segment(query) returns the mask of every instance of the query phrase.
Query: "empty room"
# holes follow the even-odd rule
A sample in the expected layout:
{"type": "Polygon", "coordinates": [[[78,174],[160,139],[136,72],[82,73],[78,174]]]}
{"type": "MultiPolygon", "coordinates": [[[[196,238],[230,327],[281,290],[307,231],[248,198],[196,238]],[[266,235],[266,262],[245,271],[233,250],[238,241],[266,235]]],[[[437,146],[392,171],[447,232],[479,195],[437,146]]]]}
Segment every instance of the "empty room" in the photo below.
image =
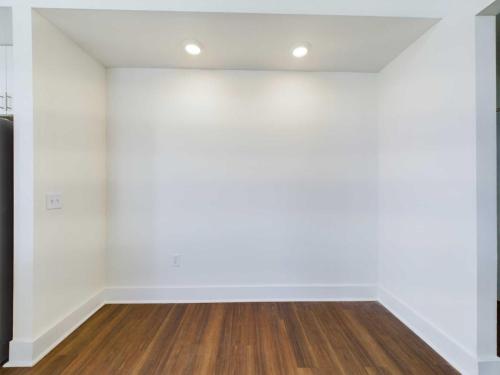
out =
{"type": "Polygon", "coordinates": [[[499,0],[389,0],[279,1],[119,0],[0,0],[0,375],[116,374],[217,375],[437,374],[500,375],[498,266],[497,181],[497,70],[499,0]]]}

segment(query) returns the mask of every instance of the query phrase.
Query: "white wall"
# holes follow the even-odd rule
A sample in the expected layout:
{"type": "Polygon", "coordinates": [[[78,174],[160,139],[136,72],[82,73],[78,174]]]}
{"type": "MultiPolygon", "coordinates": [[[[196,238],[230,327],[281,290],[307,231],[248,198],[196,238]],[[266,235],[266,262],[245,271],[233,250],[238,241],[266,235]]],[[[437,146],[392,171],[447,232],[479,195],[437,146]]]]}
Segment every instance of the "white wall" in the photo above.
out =
{"type": "MultiPolygon", "coordinates": [[[[387,115],[388,126],[382,126],[381,144],[388,143],[387,156],[396,148],[395,144],[408,141],[410,152],[427,147],[420,159],[383,166],[381,176],[392,177],[398,168],[407,180],[381,181],[382,221],[381,256],[396,257],[394,261],[384,260],[381,269],[389,275],[381,277],[381,284],[411,308],[402,311],[413,311],[418,320],[432,323],[438,338],[423,334],[424,339],[433,344],[445,337],[451,337],[452,354],[457,345],[473,351],[474,361],[485,354],[477,350],[474,330],[483,320],[480,311],[471,323],[471,289],[476,287],[484,272],[477,272],[485,261],[474,256],[472,270],[460,258],[471,259],[471,244],[478,222],[461,222],[443,214],[451,199],[456,199],[458,207],[449,207],[457,214],[470,213],[470,190],[478,187],[470,168],[477,169],[478,162],[469,147],[477,148],[465,140],[465,133],[473,134],[475,125],[474,88],[477,84],[472,60],[475,54],[474,35],[474,16],[492,0],[431,1],[391,0],[380,2],[366,1],[294,1],[258,2],[246,0],[216,3],[196,0],[187,1],[119,0],[110,4],[98,1],[80,0],[0,0],[0,5],[14,6],[14,27],[16,70],[16,97],[21,99],[16,107],[16,246],[16,303],[15,328],[18,338],[30,339],[29,318],[31,314],[32,256],[35,250],[32,235],[33,197],[38,201],[39,195],[33,192],[32,154],[31,67],[30,6],[132,9],[156,9],[261,12],[368,15],[444,16],[445,20],[430,34],[395,61],[383,74],[387,80],[387,95],[397,101],[390,106],[394,109],[398,103],[409,109],[406,114],[397,108],[393,115],[387,115]],[[415,202],[410,199],[412,191],[421,191],[428,176],[450,166],[451,176],[450,181],[440,181],[442,187],[449,190],[450,194],[442,199],[428,191],[415,202]],[[418,134],[429,141],[406,137],[407,129],[419,128],[414,126],[402,126],[406,123],[429,129],[429,134],[418,134]],[[435,215],[446,217],[444,231],[433,230],[426,222],[435,215]],[[451,162],[452,156],[438,150],[441,145],[459,156],[457,160],[466,162],[461,173],[451,162]],[[451,246],[434,245],[460,242],[455,235],[466,241],[457,253],[450,250],[451,246]],[[415,260],[419,270],[427,263],[424,273],[419,276],[407,265],[415,260]],[[395,81],[393,74],[399,75],[405,84],[398,85],[397,92],[389,88],[395,81]],[[436,260],[426,248],[425,238],[436,249],[436,260]],[[409,219],[413,212],[417,215],[414,227],[420,231],[411,231],[409,219]],[[406,167],[417,172],[413,181],[404,171],[406,167]],[[388,203],[389,191],[395,191],[397,200],[388,203]],[[394,234],[400,229],[408,229],[397,238],[394,234]],[[398,272],[398,261],[408,275],[398,272]],[[465,8],[460,15],[456,17],[456,8],[465,8]],[[458,200],[456,195],[464,195],[464,203],[458,200]],[[454,309],[462,303],[466,311],[454,309]],[[412,239],[422,246],[418,247],[411,245],[412,239]],[[417,250],[421,257],[412,254],[410,250],[417,250]],[[455,281],[457,286],[465,286],[464,292],[454,285],[455,281]],[[442,320],[446,312],[450,322],[442,320]],[[401,196],[409,198],[406,206],[401,196]],[[413,286],[409,285],[406,278],[415,282],[413,286]],[[458,280],[457,274],[463,275],[464,280],[458,280]],[[438,261],[447,266],[436,267],[438,261]],[[412,78],[413,73],[424,81],[412,78]],[[445,132],[451,143],[445,142],[445,132]],[[414,56],[419,64],[411,62],[414,56]],[[422,303],[428,294],[427,304],[422,303]],[[459,326],[459,318],[465,318],[459,326]],[[436,90],[444,94],[438,96],[436,90]],[[450,182],[459,181],[462,185],[450,182]]],[[[450,354],[449,348],[445,345],[436,348],[444,355],[450,354]]],[[[494,322],[488,320],[489,331],[494,330],[494,322]]],[[[483,299],[481,293],[475,293],[476,302],[483,299]]],[[[476,332],[480,340],[484,333],[476,332]]],[[[477,310],[483,309],[476,303],[477,310]]]]}
{"type": "MultiPolygon", "coordinates": [[[[34,133],[33,110],[32,9],[39,7],[83,9],[159,10],[186,11],[240,12],[253,13],[365,15],[392,16],[418,16],[439,17],[445,15],[448,7],[448,0],[425,0],[416,2],[412,0],[386,0],[375,2],[371,0],[342,0],[336,1],[322,0],[311,2],[300,0],[287,0],[267,1],[243,0],[208,2],[204,0],[172,0],[160,2],[156,0],[118,0],[110,2],[91,0],[0,0],[0,6],[13,8],[13,25],[15,72],[15,95],[16,99],[15,114],[16,119],[15,136],[15,251],[14,329],[16,345],[11,347],[11,359],[20,363],[33,357],[29,350],[30,343],[33,338],[32,329],[33,319],[34,255],[35,251],[34,230],[34,201],[39,199],[34,190],[34,133]],[[23,349],[17,353],[20,357],[13,358],[14,347],[23,349]]],[[[483,2],[492,0],[479,0],[483,2]]]]}
{"type": "Polygon", "coordinates": [[[109,203],[108,282],[111,287],[176,286],[183,285],[372,284],[376,282],[377,193],[376,122],[376,76],[368,74],[348,74],[138,69],[113,69],[108,72],[108,149],[109,203]],[[170,254],[182,254],[181,268],[172,267],[170,254]]]}
{"type": "Polygon", "coordinates": [[[34,139],[35,213],[34,270],[34,337],[38,337],[104,288],[104,259],[106,223],[106,164],[105,160],[106,78],[105,69],[62,34],[46,20],[34,11],[33,19],[34,139]],[[64,206],[62,210],[46,211],[45,206],[45,192],[59,192],[63,194],[64,206]]]}
{"type": "Polygon", "coordinates": [[[12,28],[12,12],[11,8],[0,8],[0,45],[12,45],[13,41],[12,28]]]}
{"type": "Polygon", "coordinates": [[[496,83],[494,78],[496,73],[495,34],[495,17],[476,17],[475,28],[475,121],[476,166],[477,230],[477,254],[476,258],[477,270],[477,298],[476,302],[477,320],[477,355],[480,360],[479,367],[479,373],[487,375],[500,373],[500,359],[497,355],[497,295],[496,289],[497,271],[497,237],[498,225],[496,205],[496,176],[497,172],[496,155],[496,83]]]}
{"type": "MultiPolygon", "coordinates": [[[[464,373],[477,373],[477,358],[485,359],[486,354],[494,356],[493,341],[487,350],[478,346],[478,325],[485,321],[484,309],[480,309],[478,301],[481,295],[493,297],[488,309],[493,310],[495,284],[487,285],[488,291],[478,289],[478,247],[481,241],[477,230],[479,210],[477,202],[478,197],[476,153],[478,147],[490,148],[489,144],[476,144],[475,12],[464,6],[450,14],[383,70],[380,75],[379,140],[380,155],[379,178],[379,251],[381,299],[428,342],[464,373]]],[[[487,313],[489,336],[494,338],[494,322],[487,313]]],[[[495,208],[494,196],[482,201],[495,208]]],[[[488,43],[490,39],[479,42],[488,43]]]]}

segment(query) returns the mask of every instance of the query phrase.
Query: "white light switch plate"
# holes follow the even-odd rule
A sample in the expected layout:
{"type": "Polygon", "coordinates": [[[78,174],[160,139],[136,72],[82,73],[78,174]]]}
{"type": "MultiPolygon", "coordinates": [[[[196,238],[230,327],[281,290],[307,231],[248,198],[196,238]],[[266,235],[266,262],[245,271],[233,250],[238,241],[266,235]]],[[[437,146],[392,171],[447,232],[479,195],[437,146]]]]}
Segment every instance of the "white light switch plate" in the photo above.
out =
{"type": "Polygon", "coordinates": [[[47,193],[46,196],[46,209],[49,210],[63,209],[63,205],[62,194],[60,193],[47,193]]]}

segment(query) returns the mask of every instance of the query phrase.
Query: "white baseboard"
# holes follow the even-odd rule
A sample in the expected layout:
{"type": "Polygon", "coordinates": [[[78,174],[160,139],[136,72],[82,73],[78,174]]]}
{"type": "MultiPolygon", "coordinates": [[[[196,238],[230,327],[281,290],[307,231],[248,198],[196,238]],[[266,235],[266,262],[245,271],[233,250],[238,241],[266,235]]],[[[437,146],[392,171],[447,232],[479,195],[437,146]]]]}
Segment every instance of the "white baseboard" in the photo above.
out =
{"type": "Polygon", "coordinates": [[[206,303],[229,302],[255,302],[288,301],[372,301],[377,300],[377,287],[371,284],[335,285],[311,284],[313,285],[251,285],[229,286],[186,286],[164,287],[115,287],[107,288],[105,292],[105,299],[107,303],[206,303]]]}
{"type": "Polygon", "coordinates": [[[383,288],[379,288],[379,301],[394,315],[400,320],[460,372],[465,375],[474,375],[478,374],[478,362],[476,356],[463,347],[452,338],[445,333],[415,311],[405,303],[400,300],[383,288]]]}
{"type": "Polygon", "coordinates": [[[3,367],[32,367],[62,341],[82,324],[100,308],[104,305],[103,291],[94,296],[33,341],[15,340],[10,341],[9,354],[9,360],[3,367]]]}
{"type": "Polygon", "coordinates": [[[479,375],[496,375],[500,374],[500,358],[496,357],[488,360],[480,360],[479,365],[479,375]]]}

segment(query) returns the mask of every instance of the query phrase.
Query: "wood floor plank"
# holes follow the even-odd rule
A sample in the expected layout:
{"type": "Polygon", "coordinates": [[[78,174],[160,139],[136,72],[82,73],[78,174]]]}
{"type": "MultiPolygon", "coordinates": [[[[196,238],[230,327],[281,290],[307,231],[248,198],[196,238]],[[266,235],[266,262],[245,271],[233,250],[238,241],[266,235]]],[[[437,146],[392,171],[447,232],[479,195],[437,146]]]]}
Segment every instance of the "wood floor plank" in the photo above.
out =
{"type": "Polygon", "coordinates": [[[425,342],[421,340],[409,329],[379,304],[365,306],[355,312],[361,316],[360,319],[366,322],[370,322],[368,326],[370,330],[384,348],[387,354],[393,358],[404,369],[405,373],[414,373],[418,371],[431,375],[447,374],[454,369],[428,346],[425,342]]]}
{"type": "Polygon", "coordinates": [[[168,361],[170,357],[170,353],[174,350],[174,345],[177,338],[177,333],[187,308],[187,305],[174,305],[171,311],[167,314],[165,316],[162,324],[148,346],[147,350],[138,361],[137,370],[133,373],[138,374],[161,374],[162,368],[168,361]]]}
{"type": "Polygon", "coordinates": [[[450,365],[382,306],[375,302],[326,302],[290,303],[169,304],[155,305],[108,305],[103,307],[33,368],[17,369],[0,369],[0,375],[123,375],[356,375],[394,375],[398,374],[433,375],[459,374],[450,365]]]}

